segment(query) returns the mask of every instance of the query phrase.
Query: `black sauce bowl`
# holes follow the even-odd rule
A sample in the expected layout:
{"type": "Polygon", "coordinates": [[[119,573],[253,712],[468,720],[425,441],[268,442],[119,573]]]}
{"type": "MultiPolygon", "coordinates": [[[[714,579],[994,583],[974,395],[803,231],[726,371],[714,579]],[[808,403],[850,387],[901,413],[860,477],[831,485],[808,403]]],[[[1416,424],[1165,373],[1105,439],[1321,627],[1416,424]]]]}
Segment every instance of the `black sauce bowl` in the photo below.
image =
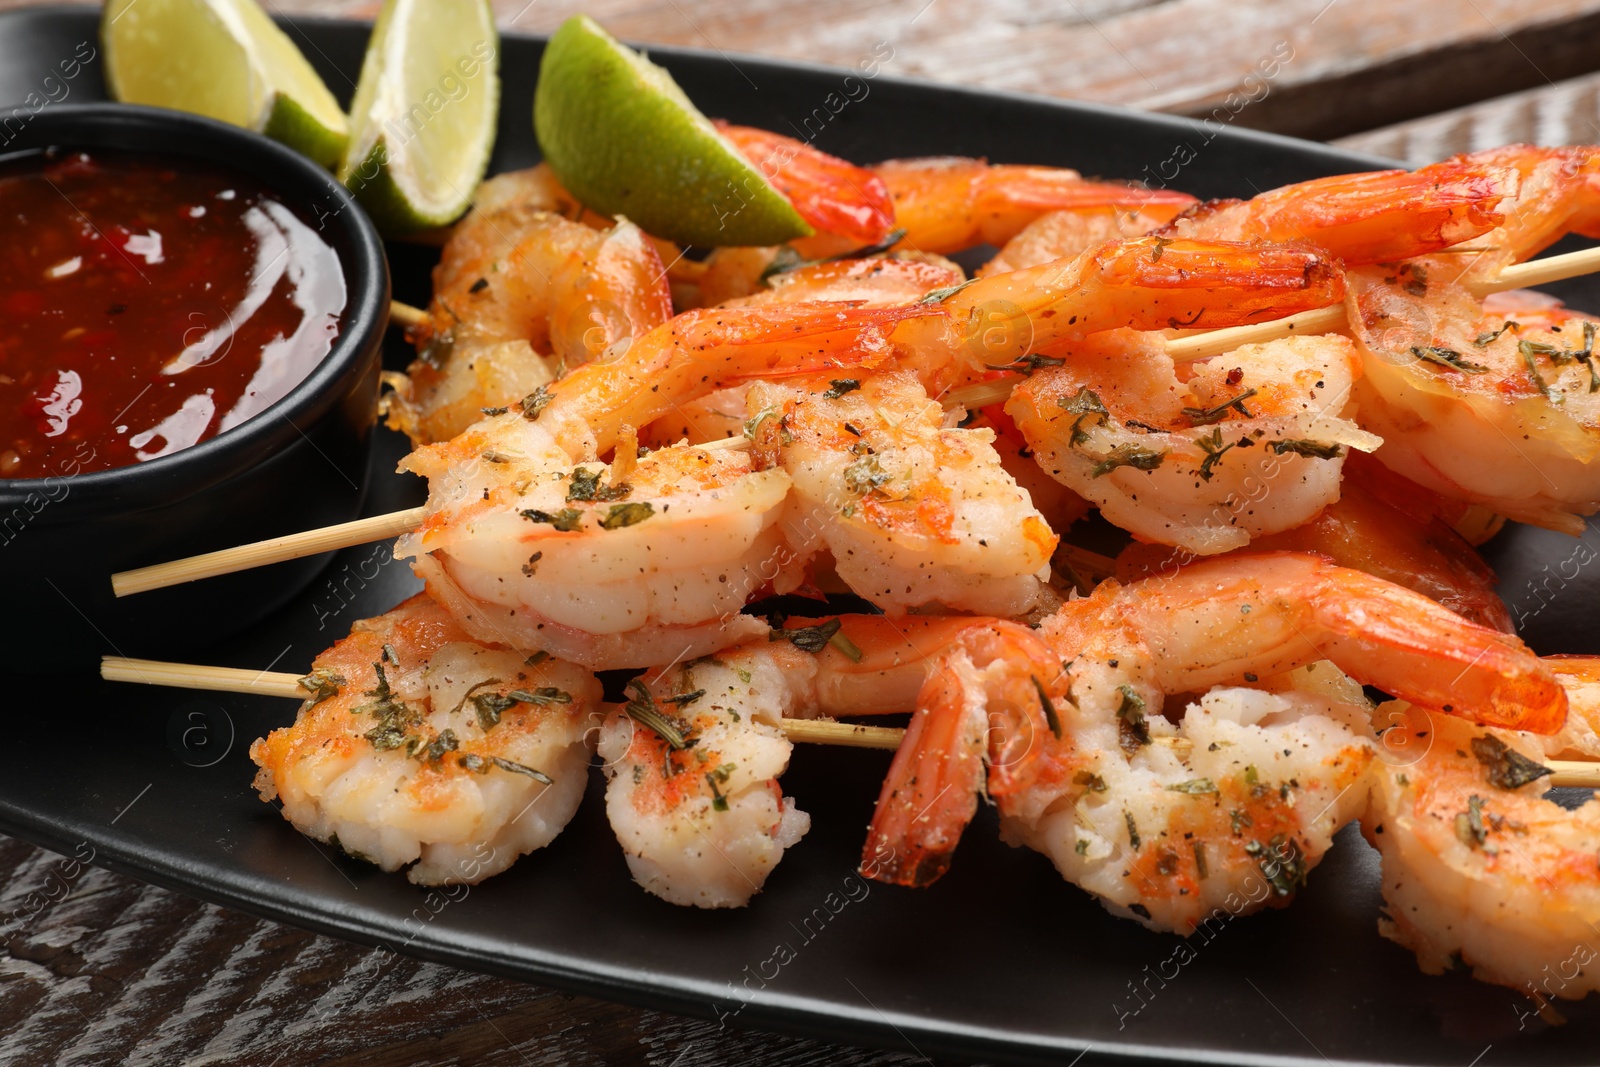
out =
{"type": "Polygon", "coordinates": [[[229,125],[175,111],[115,104],[47,107],[5,145],[6,154],[33,149],[125,150],[204,161],[250,175],[317,230],[337,252],[348,291],[338,335],[326,357],[281,400],[256,416],[195,446],[144,463],[63,477],[0,480],[0,669],[18,671],[93,671],[102,653],[162,658],[182,655],[247,627],[291,599],[313,579],[329,557],[312,557],[119,599],[112,595],[111,573],[356,518],[364,497],[375,422],[381,342],[389,303],[389,277],[382,244],[371,222],[328,171],[272,140],[229,125]]]}

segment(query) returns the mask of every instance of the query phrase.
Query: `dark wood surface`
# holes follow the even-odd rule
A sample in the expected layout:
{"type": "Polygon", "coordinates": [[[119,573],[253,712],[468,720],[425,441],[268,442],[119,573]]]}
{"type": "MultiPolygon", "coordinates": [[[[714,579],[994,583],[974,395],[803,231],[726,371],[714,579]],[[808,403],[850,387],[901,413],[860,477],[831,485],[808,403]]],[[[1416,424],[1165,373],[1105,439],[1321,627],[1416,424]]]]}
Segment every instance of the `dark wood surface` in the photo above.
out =
{"type": "MultiPolygon", "coordinates": [[[[1600,0],[1083,0],[1036,4],[1027,0],[756,0],[742,5],[731,0],[494,0],[503,27],[547,31],[576,10],[588,11],[625,38],[849,65],[881,40],[894,45],[891,73],[1208,116],[1221,107],[1234,123],[1336,142],[1420,164],[1463,150],[1522,140],[1563,144],[1600,140],[1600,0]]],[[[758,1064],[860,1067],[931,1062],[910,1046],[894,1051],[852,1049],[629,1007],[381,953],[219,908],[0,837],[0,1067],[64,1064],[257,1065],[272,1067],[619,1064],[682,1067],[758,1064]]],[[[267,0],[271,10],[370,17],[377,5],[367,0],[267,0]]]]}

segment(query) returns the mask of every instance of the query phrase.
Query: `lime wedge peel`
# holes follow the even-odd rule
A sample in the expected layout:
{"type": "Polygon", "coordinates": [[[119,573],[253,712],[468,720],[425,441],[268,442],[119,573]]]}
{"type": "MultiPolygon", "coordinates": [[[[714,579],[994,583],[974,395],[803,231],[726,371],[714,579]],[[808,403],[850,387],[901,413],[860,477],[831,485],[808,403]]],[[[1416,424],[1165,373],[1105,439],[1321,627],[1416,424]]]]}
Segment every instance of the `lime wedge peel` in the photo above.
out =
{"type": "Polygon", "coordinates": [[[107,0],[102,18],[101,35],[106,55],[106,79],[112,96],[121,101],[185,110],[266,134],[324,165],[334,167],[342,156],[349,136],[346,118],[333,95],[290,39],[254,0],[107,0]]]}
{"type": "Polygon", "coordinates": [[[564,186],[586,206],[610,216],[624,215],[654,236],[697,246],[772,245],[814,233],[781,193],[698,111],[667,71],[615,40],[588,16],[572,16],[557,30],[546,46],[534,100],[534,127],[544,158],[564,186]]]}
{"type": "Polygon", "coordinates": [[[493,144],[499,104],[498,58],[499,44],[489,0],[385,0],[368,46],[351,111],[352,133],[338,175],[386,233],[406,233],[446,225],[464,213],[485,171],[493,144]]]}

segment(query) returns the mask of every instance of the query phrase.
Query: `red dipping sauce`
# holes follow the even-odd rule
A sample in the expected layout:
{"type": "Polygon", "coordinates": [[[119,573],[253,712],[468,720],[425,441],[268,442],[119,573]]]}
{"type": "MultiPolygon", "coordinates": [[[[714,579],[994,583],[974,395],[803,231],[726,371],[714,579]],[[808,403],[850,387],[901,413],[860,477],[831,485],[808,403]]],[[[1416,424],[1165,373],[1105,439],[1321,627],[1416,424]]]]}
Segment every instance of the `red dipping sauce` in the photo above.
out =
{"type": "Polygon", "coordinates": [[[103,151],[51,151],[0,162],[0,365],[0,478],[56,477],[132,464],[172,454],[239,424],[281,399],[329,354],[348,295],[335,250],[271,193],[246,176],[196,160],[103,151]]]}

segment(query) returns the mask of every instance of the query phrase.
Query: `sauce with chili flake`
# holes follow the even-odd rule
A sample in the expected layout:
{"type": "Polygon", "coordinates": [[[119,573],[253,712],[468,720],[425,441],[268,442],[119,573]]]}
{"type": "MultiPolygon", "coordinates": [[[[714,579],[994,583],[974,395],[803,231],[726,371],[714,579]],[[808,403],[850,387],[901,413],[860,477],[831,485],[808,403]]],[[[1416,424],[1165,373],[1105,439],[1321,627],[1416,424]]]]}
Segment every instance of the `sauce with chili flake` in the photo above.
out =
{"type": "Polygon", "coordinates": [[[337,335],[347,289],[336,253],[318,234],[264,188],[244,175],[197,161],[114,152],[49,151],[0,162],[0,365],[0,479],[58,476],[122,466],[166,456],[240,424],[282,398],[327,355],[337,335]]]}

